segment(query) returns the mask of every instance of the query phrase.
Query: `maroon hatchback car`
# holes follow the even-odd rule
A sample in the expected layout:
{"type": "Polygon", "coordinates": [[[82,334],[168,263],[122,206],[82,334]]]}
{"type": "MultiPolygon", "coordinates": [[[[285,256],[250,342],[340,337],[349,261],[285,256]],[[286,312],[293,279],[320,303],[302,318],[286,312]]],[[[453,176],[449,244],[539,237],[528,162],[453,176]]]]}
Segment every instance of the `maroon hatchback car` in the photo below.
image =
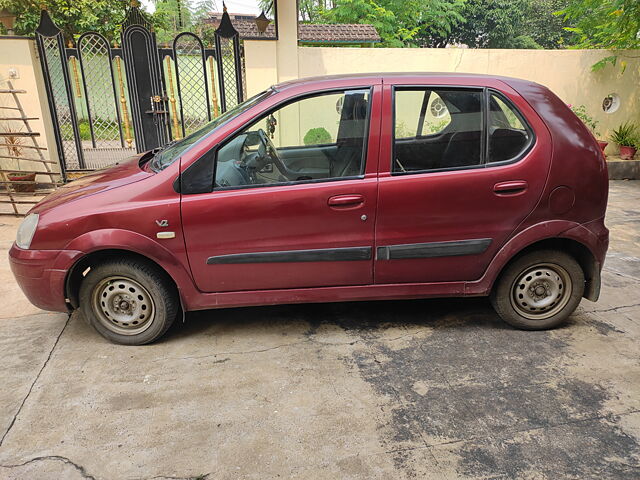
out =
{"type": "Polygon", "coordinates": [[[608,231],[604,224],[608,187],[606,164],[597,143],[582,123],[558,97],[541,85],[518,79],[462,74],[370,74],[298,80],[276,86],[242,103],[184,139],[67,184],[35,206],[23,222],[9,254],[13,273],[28,298],[38,307],[56,312],[79,308],[91,324],[108,339],[125,344],[145,344],[161,337],[181,311],[268,304],[490,295],[496,311],[508,324],[525,329],[547,329],[562,323],[584,298],[598,300],[600,275],[608,244],[608,231]]]}

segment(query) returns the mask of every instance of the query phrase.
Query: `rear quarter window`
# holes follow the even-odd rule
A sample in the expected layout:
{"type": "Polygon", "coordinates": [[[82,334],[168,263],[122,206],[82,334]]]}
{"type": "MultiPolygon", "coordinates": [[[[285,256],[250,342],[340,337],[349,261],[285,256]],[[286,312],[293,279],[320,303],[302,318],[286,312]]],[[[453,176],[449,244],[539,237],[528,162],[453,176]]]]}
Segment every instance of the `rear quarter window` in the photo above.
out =
{"type": "Polygon", "coordinates": [[[488,100],[489,107],[488,116],[488,154],[487,163],[491,164],[515,161],[533,144],[533,132],[523,116],[509,100],[496,92],[490,90],[488,100]]]}

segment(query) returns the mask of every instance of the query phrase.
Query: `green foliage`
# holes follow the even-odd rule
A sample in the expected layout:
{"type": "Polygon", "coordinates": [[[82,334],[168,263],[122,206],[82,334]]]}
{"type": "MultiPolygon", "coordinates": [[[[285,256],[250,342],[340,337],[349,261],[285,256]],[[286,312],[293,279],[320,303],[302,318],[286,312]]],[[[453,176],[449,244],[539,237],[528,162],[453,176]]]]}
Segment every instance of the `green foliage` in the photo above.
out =
{"type": "Polygon", "coordinates": [[[442,131],[451,122],[450,118],[448,118],[436,123],[429,125],[428,128],[430,133],[438,133],[442,131]]]}
{"type": "Polygon", "coordinates": [[[177,34],[186,31],[191,31],[193,23],[193,12],[194,8],[192,4],[189,0],[157,0],[156,7],[153,17],[153,22],[157,40],[161,44],[171,43],[177,34]]]}
{"type": "Polygon", "coordinates": [[[396,121],[395,126],[395,138],[404,138],[415,137],[416,133],[415,129],[411,129],[407,126],[405,121],[399,120],[401,121],[396,121]]]}
{"type": "Polygon", "coordinates": [[[300,0],[301,18],[314,23],[366,23],[374,25],[382,38],[381,47],[415,47],[420,46],[443,47],[452,42],[457,42],[481,48],[557,48],[567,43],[572,35],[564,29],[571,22],[552,13],[565,7],[569,0],[353,0],[337,0],[328,9],[326,0],[300,0]]]}
{"type": "MultiPolygon", "coordinates": [[[[106,138],[111,138],[119,136],[119,127],[117,122],[112,121],[108,122],[103,119],[101,122],[102,127],[100,131],[101,135],[106,138]]],[[[91,132],[89,122],[85,119],[81,119],[78,123],[78,128],[81,140],[91,140],[91,132]]],[[[101,139],[98,135],[97,139],[101,139]]]]}
{"type": "Polygon", "coordinates": [[[596,130],[599,122],[597,121],[587,113],[586,108],[583,104],[578,106],[569,105],[570,108],[579,119],[593,132],[594,136],[598,137],[599,133],[596,130]]]}
{"type": "Polygon", "coordinates": [[[17,35],[32,36],[39,23],[41,6],[45,7],[58,27],[62,29],[66,38],[88,31],[96,31],[104,35],[110,40],[119,39],[119,24],[124,18],[130,0],[4,0],[0,0],[0,9],[4,8],[17,15],[15,30],[17,35]]]}
{"type": "Polygon", "coordinates": [[[570,34],[563,29],[568,25],[566,20],[554,16],[554,12],[565,5],[568,0],[467,0],[464,8],[461,13],[466,20],[453,31],[452,40],[475,48],[557,48],[567,41],[570,34]]]}
{"type": "Polygon", "coordinates": [[[324,0],[300,0],[300,18],[311,23],[354,23],[374,25],[381,37],[380,46],[390,47],[443,46],[454,26],[464,21],[460,13],[465,0],[336,0],[330,5],[324,0]]]}
{"type": "Polygon", "coordinates": [[[201,38],[205,46],[213,46],[215,27],[202,21],[212,12],[218,10],[213,0],[156,0],[156,9],[153,15],[152,19],[154,26],[157,40],[159,44],[170,44],[179,33],[187,31],[197,33],[201,38]]]}
{"type": "Polygon", "coordinates": [[[318,145],[327,144],[332,142],[332,138],[329,132],[324,128],[322,127],[313,128],[308,130],[304,136],[303,141],[305,145],[318,145]]]}
{"type": "MultiPolygon", "coordinates": [[[[571,0],[568,6],[557,13],[566,19],[573,22],[574,26],[566,29],[575,34],[576,41],[572,48],[591,49],[589,48],[616,50],[640,48],[640,2],[636,0],[571,0]]],[[[605,57],[592,66],[593,71],[600,70],[609,64],[616,65],[619,56],[625,57],[624,53],[605,57]]],[[[620,63],[623,72],[627,64],[623,59],[620,63]]]]}
{"type": "Polygon", "coordinates": [[[574,34],[566,30],[574,24],[571,21],[555,14],[557,11],[566,7],[570,0],[530,0],[524,22],[524,30],[523,34],[530,37],[543,48],[550,49],[562,48],[571,43],[574,34]]]}
{"type": "Polygon", "coordinates": [[[527,35],[521,35],[513,38],[511,48],[518,49],[542,49],[543,47],[537,43],[534,39],[527,35]]]}
{"type": "Polygon", "coordinates": [[[626,122],[621,124],[618,128],[614,129],[610,137],[611,141],[621,146],[636,147],[640,144],[640,141],[638,137],[638,128],[636,124],[632,122],[626,122]]]}

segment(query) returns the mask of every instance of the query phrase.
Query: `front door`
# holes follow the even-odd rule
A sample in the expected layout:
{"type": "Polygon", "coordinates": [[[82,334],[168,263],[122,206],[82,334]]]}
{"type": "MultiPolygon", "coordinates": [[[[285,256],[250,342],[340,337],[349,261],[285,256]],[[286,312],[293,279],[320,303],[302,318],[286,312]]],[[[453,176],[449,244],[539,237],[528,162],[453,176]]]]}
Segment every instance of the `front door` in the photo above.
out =
{"type": "Polygon", "coordinates": [[[381,92],[376,88],[332,91],[298,98],[274,109],[233,135],[216,150],[206,155],[198,161],[215,161],[215,186],[210,193],[182,194],[182,220],[189,261],[196,284],[203,292],[218,292],[369,284],[373,282],[373,242],[377,194],[377,177],[378,135],[367,132],[380,130],[369,124],[370,117],[377,124],[380,115],[371,115],[371,111],[379,107],[381,92]]]}
{"type": "Polygon", "coordinates": [[[376,239],[375,283],[416,283],[477,280],[482,275],[492,258],[536,205],[541,195],[549,166],[548,133],[529,107],[523,101],[518,106],[531,115],[529,123],[505,94],[479,86],[425,87],[385,85],[384,118],[388,123],[382,127],[389,132],[381,148],[381,171],[376,239]]]}

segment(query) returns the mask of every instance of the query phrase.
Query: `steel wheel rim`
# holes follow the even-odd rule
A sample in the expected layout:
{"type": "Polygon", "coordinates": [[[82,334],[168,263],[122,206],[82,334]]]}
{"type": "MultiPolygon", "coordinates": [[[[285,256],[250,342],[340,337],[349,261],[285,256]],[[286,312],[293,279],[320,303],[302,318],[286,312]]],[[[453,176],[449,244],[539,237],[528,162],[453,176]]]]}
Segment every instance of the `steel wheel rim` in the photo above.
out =
{"type": "Polygon", "coordinates": [[[570,300],[572,292],[572,284],[570,274],[560,265],[548,263],[541,263],[525,269],[518,275],[512,285],[510,298],[513,308],[523,317],[533,320],[545,320],[552,317],[562,310],[570,300]]]}
{"type": "Polygon", "coordinates": [[[147,289],[138,282],[130,278],[118,276],[112,276],[104,279],[94,288],[92,298],[92,305],[94,313],[102,325],[112,332],[123,335],[136,335],[142,333],[152,325],[155,314],[155,305],[153,299],[147,289]]]}

